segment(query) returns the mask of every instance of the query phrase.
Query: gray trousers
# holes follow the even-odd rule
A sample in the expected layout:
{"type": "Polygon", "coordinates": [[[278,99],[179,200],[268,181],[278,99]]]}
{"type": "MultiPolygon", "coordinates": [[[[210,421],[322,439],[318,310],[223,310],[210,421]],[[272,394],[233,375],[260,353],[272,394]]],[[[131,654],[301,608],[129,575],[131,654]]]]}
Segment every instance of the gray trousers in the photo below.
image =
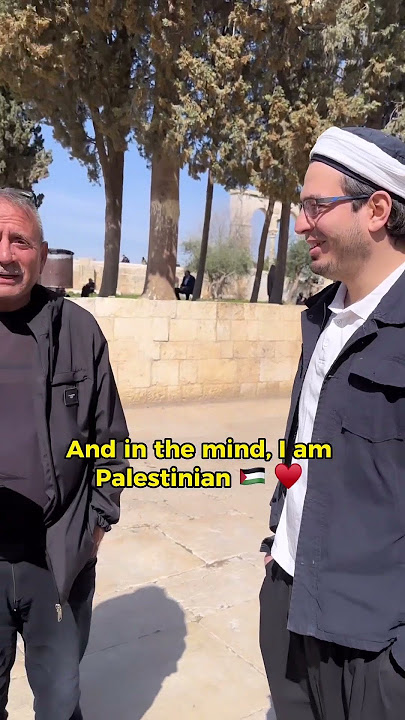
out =
{"type": "Polygon", "coordinates": [[[25,664],[28,680],[34,695],[35,720],[83,720],[79,705],[80,692],[79,683],[79,664],[84,654],[89,637],[95,581],[95,559],[86,565],[75,581],[68,602],[64,605],[62,621],[58,623],[55,607],[57,600],[54,581],[44,562],[24,562],[13,563],[0,559],[0,718],[7,718],[6,710],[11,670],[15,660],[17,633],[21,633],[25,648],[25,664]]]}
{"type": "Polygon", "coordinates": [[[358,650],[341,646],[314,638],[291,633],[287,629],[287,620],[293,580],[273,559],[266,567],[266,575],[260,593],[260,645],[277,720],[403,720],[405,716],[405,673],[395,662],[390,653],[390,646],[378,653],[358,650]]]}

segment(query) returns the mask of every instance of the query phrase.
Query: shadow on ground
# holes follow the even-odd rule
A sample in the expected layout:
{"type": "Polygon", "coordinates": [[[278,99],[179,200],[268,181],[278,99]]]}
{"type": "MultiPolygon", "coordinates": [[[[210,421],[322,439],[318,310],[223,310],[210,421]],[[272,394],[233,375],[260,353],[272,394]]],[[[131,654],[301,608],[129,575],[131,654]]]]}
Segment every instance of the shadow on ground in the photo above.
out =
{"type": "Polygon", "coordinates": [[[94,610],[89,645],[81,666],[82,708],[85,720],[141,720],[159,693],[165,678],[177,671],[177,663],[185,649],[186,626],[183,611],[177,602],[168,597],[162,588],[152,585],[101,603],[94,610]]]}

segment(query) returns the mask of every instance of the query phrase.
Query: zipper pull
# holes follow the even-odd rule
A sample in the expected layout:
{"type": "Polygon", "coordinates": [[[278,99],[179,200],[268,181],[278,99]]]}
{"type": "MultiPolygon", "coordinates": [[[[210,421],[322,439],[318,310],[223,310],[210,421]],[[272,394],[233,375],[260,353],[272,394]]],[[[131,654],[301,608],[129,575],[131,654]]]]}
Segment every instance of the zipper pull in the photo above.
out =
{"type": "Polygon", "coordinates": [[[57,614],[57,619],[58,623],[62,621],[62,606],[59,604],[55,604],[55,606],[57,614]]]}

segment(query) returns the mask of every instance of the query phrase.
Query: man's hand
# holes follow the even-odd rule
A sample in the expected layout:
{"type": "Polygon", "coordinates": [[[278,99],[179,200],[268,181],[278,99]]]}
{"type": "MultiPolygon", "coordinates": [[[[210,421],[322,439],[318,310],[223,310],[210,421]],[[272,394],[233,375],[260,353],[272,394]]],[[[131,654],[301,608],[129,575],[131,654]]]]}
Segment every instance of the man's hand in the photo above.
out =
{"type": "Polygon", "coordinates": [[[93,551],[93,557],[96,557],[97,555],[100,544],[104,536],[105,532],[105,530],[98,525],[95,528],[93,535],[94,546],[93,551]]]}
{"type": "Polygon", "coordinates": [[[264,557],[264,564],[265,566],[273,559],[270,553],[266,553],[266,555],[264,557]]]}

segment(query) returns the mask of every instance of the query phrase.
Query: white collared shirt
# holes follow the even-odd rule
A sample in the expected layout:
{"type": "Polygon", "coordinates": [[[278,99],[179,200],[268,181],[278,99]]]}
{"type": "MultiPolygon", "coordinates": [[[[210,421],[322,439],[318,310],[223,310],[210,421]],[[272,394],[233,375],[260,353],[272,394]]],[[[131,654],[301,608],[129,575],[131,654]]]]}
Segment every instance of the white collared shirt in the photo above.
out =
{"type": "MultiPolygon", "coordinates": [[[[376,288],[364,298],[345,308],[344,305],[347,289],[342,283],[329,307],[332,313],[327,325],[319,338],[313,353],[305,376],[299,401],[298,428],[295,443],[312,443],[313,429],[320,393],[326,374],[352,335],[365,321],[405,270],[405,262],[394,271],[376,288]]],[[[301,465],[302,473],[298,481],[287,491],[285,501],[272,548],[272,556],[289,575],[294,576],[296,552],[307,485],[308,461],[303,459],[294,459],[293,462],[301,465]]]]}

